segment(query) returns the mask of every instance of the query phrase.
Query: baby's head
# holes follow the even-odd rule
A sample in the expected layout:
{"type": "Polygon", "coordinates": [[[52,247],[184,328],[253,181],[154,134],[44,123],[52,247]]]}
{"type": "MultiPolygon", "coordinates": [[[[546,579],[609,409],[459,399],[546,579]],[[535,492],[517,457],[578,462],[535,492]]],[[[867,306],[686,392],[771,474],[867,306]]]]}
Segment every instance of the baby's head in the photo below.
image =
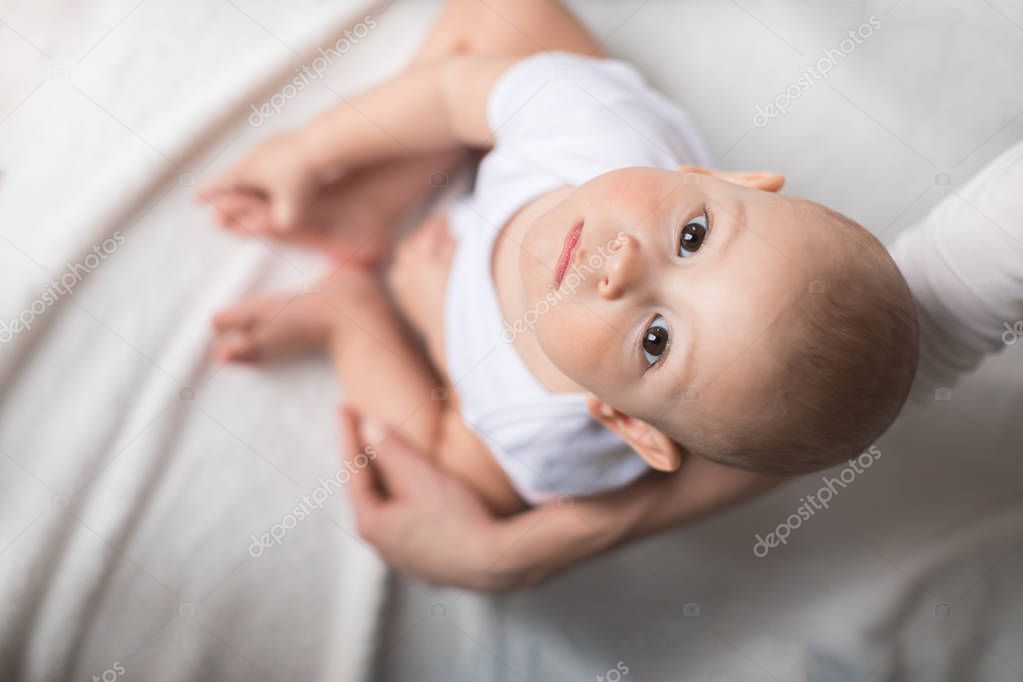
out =
{"type": "Polygon", "coordinates": [[[521,274],[528,299],[550,303],[535,322],[536,339],[549,359],[566,375],[589,392],[593,416],[623,437],[654,469],[675,469],[686,451],[729,465],[775,475],[794,475],[828,467],[861,452],[892,423],[907,395],[916,367],[917,335],[915,309],[906,283],[884,247],[860,225],[817,204],[777,194],[784,178],[768,173],[723,173],[686,167],[677,171],[635,167],[607,173],[576,188],[563,202],[536,220],[524,237],[521,274]]]}

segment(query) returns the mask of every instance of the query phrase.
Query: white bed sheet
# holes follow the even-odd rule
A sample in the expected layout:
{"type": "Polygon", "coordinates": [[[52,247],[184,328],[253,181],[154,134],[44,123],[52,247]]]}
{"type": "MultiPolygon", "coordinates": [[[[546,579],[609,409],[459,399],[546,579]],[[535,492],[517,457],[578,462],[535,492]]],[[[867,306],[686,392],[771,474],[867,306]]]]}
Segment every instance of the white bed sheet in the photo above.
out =
{"type": "Polygon", "coordinates": [[[316,277],[323,264],[306,254],[229,237],[191,199],[196,186],[273,131],[297,124],[338,97],[317,81],[262,127],[250,127],[248,105],[270,95],[293,64],[310,63],[318,45],[329,49],[345,26],[356,26],[371,11],[379,22],[359,46],[334,59],[323,80],[342,93],[365,84],[366,64],[347,59],[358,52],[372,60],[372,79],[400,65],[414,45],[388,46],[386,23],[400,26],[400,14],[379,14],[364,2],[307,1],[284,4],[246,0],[182,3],[112,0],[105,2],[3,2],[0,47],[4,81],[0,93],[0,273],[0,318],[8,325],[0,355],[0,680],[113,679],[351,679],[365,670],[386,575],[381,564],[352,534],[344,499],[331,487],[323,506],[293,525],[289,517],[298,498],[316,493],[340,469],[335,409],[339,396],[326,363],[311,361],[268,370],[222,369],[208,356],[210,314],[255,290],[293,289],[316,277]],[[278,545],[250,550],[253,540],[277,522],[291,526],[278,545]],[[46,281],[90,269],[69,293],[54,295],[46,281]],[[27,310],[32,329],[13,334],[10,321],[27,310]]]}

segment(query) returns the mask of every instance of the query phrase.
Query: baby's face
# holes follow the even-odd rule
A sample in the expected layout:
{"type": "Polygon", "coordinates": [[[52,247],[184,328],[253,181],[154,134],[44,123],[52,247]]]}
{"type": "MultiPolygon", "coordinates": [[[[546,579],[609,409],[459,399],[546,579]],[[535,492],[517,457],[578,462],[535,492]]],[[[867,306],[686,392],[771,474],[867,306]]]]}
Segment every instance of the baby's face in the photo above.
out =
{"type": "Polygon", "coordinates": [[[525,235],[520,270],[528,300],[555,302],[537,307],[536,336],[542,349],[562,372],[614,409],[642,421],[678,442],[694,429],[744,423],[751,417],[768,417],[777,400],[771,399],[778,365],[765,342],[773,334],[772,323],[801,296],[809,292],[816,268],[846,254],[845,242],[828,238],[827,214],[806,202],[736,184],[716,177],[658,169],[632,168],[604,174],[577,188],[562,203],[537,219],[525,235]]]}

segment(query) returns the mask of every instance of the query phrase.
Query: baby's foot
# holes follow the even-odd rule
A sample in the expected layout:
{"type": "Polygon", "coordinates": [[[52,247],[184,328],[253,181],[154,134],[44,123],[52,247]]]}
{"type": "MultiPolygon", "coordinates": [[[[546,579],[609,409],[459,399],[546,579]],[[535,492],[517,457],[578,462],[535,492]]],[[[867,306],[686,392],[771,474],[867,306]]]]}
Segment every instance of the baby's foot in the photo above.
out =
{"type": "Polygon", "coordinates": [[[224,362],[252,362],[294,355],[323,346],[330,335],[332,317],[320,294],[300,294],[292,296],[267,296],[251,298],[216,314],[212,320],[216,336],[213,346],[215,357],[224,362]]]}
{"type": "Polygon", "coordinates": [[[362,265],[377,264],[386,257],[398,225],[411,210],[430,195],[431,188],[420,163],[396,162],[354,172],[320,188],[313,197],[302,224],[283,231],[275,224],[268,199],[258,193],[234,190],[208,199],[214,210],[215,220],[224,227],[243,236],[285,241],[296,245],[320,250],[339,262],[362,265]]]}
{"type": "Polygon", "coordinates": [[[321,251],[337,261],[351,261],[362,264],[378,262],[387,249],[392,232],[390,223],[364,200],[354,200],[351,190],[339,183],[324,187],[317,193],[304,223],[286,231],[279,230],[274,224],[269,203],[264,197],[244,192],[235,192],[210,199],[215,218],[221,226],[240,236],[266,240],[275,240],[321,251]]]}
{"type": "Polygon", "coordinates": [[[324,348],[334,334],[347,325],[356,324],[367,308],[387,304],[377,273],[368,269],[348,268],[337,271],[323,281],[318,292],[297,294],[290,296],[264,296],[251,298],[218,313],[213,320],[215,334],[214,355],[224,362],[253,362],[296,355],[306,351],[324,348]]]}

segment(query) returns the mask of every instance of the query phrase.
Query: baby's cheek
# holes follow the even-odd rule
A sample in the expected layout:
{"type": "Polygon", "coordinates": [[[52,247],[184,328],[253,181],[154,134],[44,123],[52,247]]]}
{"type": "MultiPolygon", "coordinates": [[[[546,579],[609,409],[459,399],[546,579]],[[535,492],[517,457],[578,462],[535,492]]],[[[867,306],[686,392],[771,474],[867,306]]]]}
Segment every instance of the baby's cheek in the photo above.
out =
{"type": "Polygon", "coordinates": [[[538,326],[538,337],[541,345],[552,362],[571,379],[590,390],[597,389],[614,374],[620,355],[615,352],[615,338],[624,343],[619,334],[598,318],[589,310],[576,302],[566,301],[560,304],[560,309],[552,309],[551,314],[545,317],[538,326]]]}
{"type": "Polygon", "coordinates": [[[675,189],[677,184],[671,179],[677,176],[645,169],[634,168],[616,171],[608,174],[601,179],[602,184],[595,184],[593,193],[589,196],[593,209],[608,219],[613,219],[624,225],[635,226],[638,222],[650,217],[654,209],[663,204],[666,196],[675,189]]]}

